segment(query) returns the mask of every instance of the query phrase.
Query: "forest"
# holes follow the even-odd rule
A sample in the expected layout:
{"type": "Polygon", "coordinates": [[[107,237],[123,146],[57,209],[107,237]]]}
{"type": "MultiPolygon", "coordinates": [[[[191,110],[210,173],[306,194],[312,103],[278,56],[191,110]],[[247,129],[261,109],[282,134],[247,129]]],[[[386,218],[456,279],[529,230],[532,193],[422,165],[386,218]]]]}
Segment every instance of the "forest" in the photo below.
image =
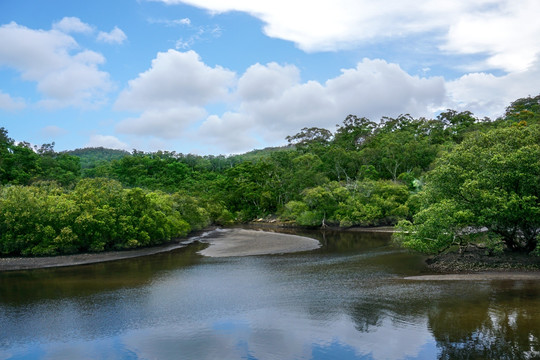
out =
{"type": "Polygon", "coordinates": [[[41,256],[125,249],[161,244],[211,225],[226,225],[270,217],[284,223],[310,227],[397,226],[395,241],[416,251],[435,254],[451,249],[461,248],[470,243],[481,242],[492,252],[514,251],[540,255],[539,239],[540,225],[540,96],[519,99],[509,104],[503,116],[496,119],[478,118],[469,111],[446,110],[431,120],[403,115],[394,118],[384,117],[377,122],[350,114],[332,131],[321,128],[303,128],[296,134],[287,137],[288,146],[253,151],[242,155],[224,156],[201,156],[163,151],[148,153],[95,148],[56,152],[52,143],[33,148],[29,143],[15,143],[5,128],[0,128],[0,255],[5,256],[41,256]]]}

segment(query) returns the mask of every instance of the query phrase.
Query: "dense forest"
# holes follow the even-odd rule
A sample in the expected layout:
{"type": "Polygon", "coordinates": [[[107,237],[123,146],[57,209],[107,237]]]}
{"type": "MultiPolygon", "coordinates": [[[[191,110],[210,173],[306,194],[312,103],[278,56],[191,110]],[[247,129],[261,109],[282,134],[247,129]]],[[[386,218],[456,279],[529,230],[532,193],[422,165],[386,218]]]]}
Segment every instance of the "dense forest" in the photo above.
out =
{"type": "Polygon", "coordinates": [[[516,100],[508,106],[504,115],[496,119],[478,119],[469,111],[446,110],[433,119],[417,118],[405,115],[394,118],[384,117],[377,122],[350,114],[333,132],[322,128],[304,128],[299,133],[287,137],[288,146],[261,150],[234,156],[200,156],[170,152],[131,152],[99,148],[79,149],[67,152],[56,152],[52,143],[33,148],[29,143],[15,143],[4,128],[0,128],[0,254],[10,256],[38,256],[132,248],[159,244],[212,224],[227,225],[276,215],[283,222],[315,227],[337,226],[341,227],[397,225],[396,240],[410,248],[429,253],[435,253],[481,241],[493,252],[508,250],[539,254],[538,240],[540,227],[540,95],[516,100]]]}

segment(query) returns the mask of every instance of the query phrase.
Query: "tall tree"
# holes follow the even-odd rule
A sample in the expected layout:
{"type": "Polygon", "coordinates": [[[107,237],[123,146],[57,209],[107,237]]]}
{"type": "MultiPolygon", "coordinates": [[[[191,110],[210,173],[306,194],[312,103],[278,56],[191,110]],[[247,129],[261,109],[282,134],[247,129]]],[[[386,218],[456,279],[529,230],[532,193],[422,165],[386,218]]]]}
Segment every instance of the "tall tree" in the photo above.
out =
{"type": "Polygon", "coordinates": [[[502,241],[509,250],[531,252],[536,248],[540,229],[540,124],[531,126],[515,126],[492,130],[485,133],[476,132],[438,160],[434,169],[428,174],[425,194],[426,206],[414,217],[414,224],[403,222],[400,225],[403,231],[398,237],[406,245],[425,251],[436,252],[454,244],[463,244],[471,241],[481,228],[487,228],[489,237],[495,245],[502,241]]]}

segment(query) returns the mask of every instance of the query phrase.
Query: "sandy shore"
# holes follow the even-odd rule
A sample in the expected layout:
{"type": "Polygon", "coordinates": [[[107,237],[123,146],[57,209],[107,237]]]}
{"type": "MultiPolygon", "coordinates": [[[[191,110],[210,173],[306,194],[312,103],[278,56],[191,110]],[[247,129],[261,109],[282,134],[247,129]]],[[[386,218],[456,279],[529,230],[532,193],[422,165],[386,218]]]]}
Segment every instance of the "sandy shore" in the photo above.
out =
{"type": "Polygon", "coordinates": [[[255,255],[278,254],[313,250],[320,247],[319,241],[310,238],[299,236],[280,233],[241,229],[228,229],[221,232],[216,232],[199,240],[204,243],[209,243],[209,247],[198,253],[205,256],[214,257],[247,256],[255,255]]]}
{"type": "Polygon", "coordinates": [[[428,275],[405,277],[404,280],[427,281],[480,281],[503,280],[531,280],[540,281],[540,271],[522,272],[506,272],[502,271],[500,272],[486,272],[463,274],[440,274],[428,275]]]}

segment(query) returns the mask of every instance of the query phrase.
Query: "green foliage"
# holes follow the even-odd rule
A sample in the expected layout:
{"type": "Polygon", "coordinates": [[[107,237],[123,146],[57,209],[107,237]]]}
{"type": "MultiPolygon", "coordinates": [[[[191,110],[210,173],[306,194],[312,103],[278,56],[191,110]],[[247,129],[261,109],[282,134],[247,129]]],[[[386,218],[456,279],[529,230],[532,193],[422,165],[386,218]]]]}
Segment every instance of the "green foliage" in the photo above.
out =
{"type": "Polygon", "coordinates": [[[406,202],[409,194],[406,186],[385,180],[376,181],[366,180],[345,184],[334,182],[304,190],[302,201],[292,201],[285,205],[285,209],[282,214],[282,218],[288,220],[294,220],[301,225],[318,226],[328,224],[333,224],[345,227],[354,226],[374,226],[395,224],[398,220],[406,217],[409,212],[406,202]]]}
{"type": "MultiPolygon", "coordinates": [[[[458,236],[464,229],[471,228],[477,230],[485,227],[491,237],[502,240],[509,250],[532,252],[537,247],[537,238],[540,228],[540,143],[540,125],[529,126],[501,128],[485,132],[476,132],[438,160],[435,167],[427,176],[425,191],[426,204],[424,209],[415,216],[414,225],[406,235],[401,235],[404,244],[416,248],[424,246],[413,244],[427,243],[436,236],[429,229],[443,236],[458,236]]],[[[425,245],[426,249],[433,252],[444,248],[450,241],[436,241],[437,246],[425,245]]]]}
{"type": "Polygon", "coordinates": [[[129,152],[123,150],[109,149],[101,147],[93,147],[89,148],[78,149],[74,150],[65,152],[65,154],[75,156],[79,158],[82,169],[87,169],[94,168],[104,163],[109,162],[113,160],[117,160],[130,155],[129,152]]]}
{"type": "Polygon", "coordinates": [[[65,154],[59,154],[54,152],[54,144],[45,144],[40,148],[33,149],[28,143],[23,143],[16,144],[7,136],[7,132],[4,128],[0,128],[0,184],[27,185],[37,181],[46,180],[52,180],[57,182],[64,186],[71,186],[80,178],[80,167],[78,158],[65,154]]]}
{"type": "Polygon", "coordinates": [[[502,119],[506,124],[510,123],[511,124],[536,124],[540,123],[540,95],[533,97],[521,98],[511,103],[509,107],[507,107],[504,118],[502,119]]]}
{"type": "Polygon", "coordinates": [[[7,255],[39,256],[63,254],[88,251],[92,252],[154,245],[169,241],[173,238],[185,236],[190,230],[203,228],[211,222],[208,212],[198,201],[184,194],[175,194],[171,195],[160,192],[150,192],[138,188],[124,189],[119,182],[107,179],[82,179],[72,191],[66,191],[52,183],[43,183],[31,186],[12,185],[1,188],[0,195],[0,253],[7,255]]]}

